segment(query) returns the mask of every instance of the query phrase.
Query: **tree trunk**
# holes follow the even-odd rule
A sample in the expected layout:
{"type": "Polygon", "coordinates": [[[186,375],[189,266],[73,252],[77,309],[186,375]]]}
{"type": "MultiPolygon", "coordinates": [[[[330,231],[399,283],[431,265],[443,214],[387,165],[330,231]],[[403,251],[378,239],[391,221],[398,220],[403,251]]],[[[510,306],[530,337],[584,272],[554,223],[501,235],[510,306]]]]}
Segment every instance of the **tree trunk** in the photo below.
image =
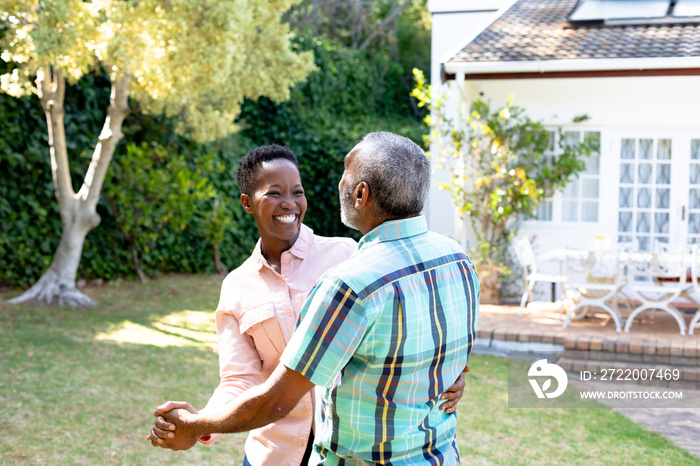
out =
{"type": "Polygon", "coordinates": [[[215,266],[216,272],[221,275],[225,275],[229,272],[226,267],[221,260],[219,244],[216,243],[212,245],[213,251],[213,255],[215,266]]]}
{"type": "MultiPolygon", "coordinates": [[[[212,235],[212,240],[213,258],[216,272],[221,275],[225,275],[229,272],[226,267],[223,263],[221,259],[220,252],[220,241],[217,240],[217,235],[212,235]]],[[[214,199],[212,209],[212,224],[217,224],[217,209],[220,204],[218,198],[214,199]]]]}
{"type": "Polygon", "coordinates": [[[76,276],[86,236],[89,231],[101,222],[96,209],[106,172],[117,144],[123,136],[121,129],[123,122],[129,111],[128,106],[129,76],[123,77],[113,81],[108,113],[80,191],[75,194],[71,181],[63,121],[64,113],[63,101],[65,90],[65,82],[60,69],[46,66],[37,72],[37,89],[48,122],[49,145],[54,186],[62,222],[62,236],[51,265],[31,288],[19,296],[7,301],[13,303],[35,302],[46,305],[55,304],[81,307],[95,305],[94,301],[75,288],[76,276]]]}
{"type": "Polygon", "coordinates": [[[63,226],[61,239],[51,265],[31,288],[21,295],[8,301],[12,303],[34,302],[45,305],[57,304],[61,306],[68,306],[83,307],[95,305],[97,303],[77,289],[75,285],[77,272],[86,235],[92,227],[93,223],[99,223],[99,216],[94,217],[85,212],[80,207],[79,201],[74,203],[74,207],[71,212],[61,212],[63,226]]]}
{"type": "Polygon", "coordinates": [[[130,243],[130,248],[132,259],[133,264],[136,272],[139,278],[141,283],[144,284],[148,283],[148,280],[141,266],[141,262],[138,256],[135,243],[130,243]]]}

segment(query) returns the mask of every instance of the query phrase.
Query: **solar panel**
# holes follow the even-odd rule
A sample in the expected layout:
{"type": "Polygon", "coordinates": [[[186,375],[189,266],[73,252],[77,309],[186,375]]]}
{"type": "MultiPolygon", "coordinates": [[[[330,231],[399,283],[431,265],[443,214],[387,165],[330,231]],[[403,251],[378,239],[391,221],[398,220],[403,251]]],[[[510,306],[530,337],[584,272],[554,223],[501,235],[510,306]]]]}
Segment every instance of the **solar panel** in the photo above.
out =
{"type": "MultiPolygon", "coordinates": [[[[670,0],[583,0],[572,13],[569,18],[570,21],[598,21],[628,19],[637,19],[660,18],[665,17],[669,7],[670,0]]],[[[687,0],[687,1],[700,4],[700,0],[687,0]]]]}
{"type": "Polygon", "coordinates": [[[677,0],[672,16],[677,17],[687,17],[700,16],[700,0],[677,0]]]}

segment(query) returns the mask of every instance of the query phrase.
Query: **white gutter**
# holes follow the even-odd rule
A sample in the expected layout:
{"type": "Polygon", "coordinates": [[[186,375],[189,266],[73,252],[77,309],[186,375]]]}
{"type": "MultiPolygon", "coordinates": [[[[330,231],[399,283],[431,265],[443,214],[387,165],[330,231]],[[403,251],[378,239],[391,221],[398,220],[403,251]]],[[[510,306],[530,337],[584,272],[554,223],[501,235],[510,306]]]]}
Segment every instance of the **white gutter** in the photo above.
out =
{"type": "Polygon", "coordinates": [[[462,75],[489,73],[538,73],[561,72],[590,71],[625,70],[683,69],[692,68],[700,68],[700,57],[663,57],[659,58],[587,59],[525,61],[497,62],[450,62],[444,63],[444,71],[449,74],[462,75]]]}

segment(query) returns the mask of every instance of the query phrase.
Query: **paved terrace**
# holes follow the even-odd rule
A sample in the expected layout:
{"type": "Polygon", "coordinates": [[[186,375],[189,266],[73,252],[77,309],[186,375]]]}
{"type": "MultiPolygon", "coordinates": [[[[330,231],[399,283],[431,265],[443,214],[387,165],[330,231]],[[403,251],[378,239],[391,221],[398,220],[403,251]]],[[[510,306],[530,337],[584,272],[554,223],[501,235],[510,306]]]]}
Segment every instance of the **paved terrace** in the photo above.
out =
{"type": "MultiPolygon", "coordinates": [[[[678,326],[671,316],[662,311],[656,311],[652,321],[651,312],[642,313],[632,326],[629,333],[615,331],[614,323],[607,313],[592,311],[589,316],[582,320],[572,322],[566,329],[562,328],[562,320],[556,303],[544,303],[536,302],[528,305],[528,312],[524,313],[522,318],[518,318],[519,309],[518,305],[503,305],[481,304],[477,338],[481,344],[490,341],[495,353],[502,347],[506,350],[519,348],[526,351],[542,344],[544,349],[551,344],[561,348],[598,351],[602,350],[620,353],[640,353],[657,356],[647,362],[672,364],[671,357],[685,357],[700,358],[700,329],[696,329],[696,335],[680,336],[678,326]],[[498,342],[530,343],[530,345],[499,344],[498,342]]],[[[690,321],[692,314],[686,314],[686,324],[690,321]]],[[[621,307],[624,317],[626,313],[624,303],[621,307]]]]}
{"type": "MultiPolygon", "coordinates": [[[[562,321],[556,303],[531,303],[528,307],[529,312],[518,318],[519,308],[515,305],[503,305],[481,304],[477,338],[474,352],[505,356],[508,351],[536,351],[558,354],[558,364],[571,372],[598,367],[682,367],[683,380],[674,386],[684,388],[685,408],[613,408],[635,422],[660,433],[691,453],[700,457],[700,371],[700,329],[696,329],[696,335],[680,336],[677,324],[668,314],[657,310],[652,320],[651,312],[642,313],[631,328],[630,333],[616,332],[614,324],[607,313],[593,311],[585,319],[572,322],[566,329],[562,329],[562,321]]],[[[686,314],[686,323],[690,322],[691,314],[686,314]]],[[[627,314],[622,306],[623,315],[627,314]]]]}

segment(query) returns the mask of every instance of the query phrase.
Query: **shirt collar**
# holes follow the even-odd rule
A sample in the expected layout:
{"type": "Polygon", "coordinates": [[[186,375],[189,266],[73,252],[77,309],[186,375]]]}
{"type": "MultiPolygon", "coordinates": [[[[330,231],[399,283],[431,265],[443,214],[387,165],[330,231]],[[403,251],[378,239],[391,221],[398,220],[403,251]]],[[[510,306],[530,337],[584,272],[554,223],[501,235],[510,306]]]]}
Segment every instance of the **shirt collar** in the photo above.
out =
{"type": "Polygon", "coordinates": [[[302,223],[299,235],[293,246],[288,251],[297,257],[300,259],[304,259],[312,244],[313,240],[313,230],[302,223]]]}
{"type": "Polygon", "coordinates": [[[367,247],[372,244],[381,242],[397,240],[414,236],[424,233],[428,231],[427,224],[424,215],[419,216],[387,221],[376,227],[361,238],[358,245],[358,250],[367,247]]]}
{"type": "MultiPolygon", "coordinates": [[[[288,251],[299,259],[304,259],[312,244],[313,240],[313,230],[302,223],[298,238],[293,245],[288,251]]],[[[257,243],[251,255],[254,259],[259,271],[267,262],[261,251],[261,239],[258,239],[257,243]]]]}

